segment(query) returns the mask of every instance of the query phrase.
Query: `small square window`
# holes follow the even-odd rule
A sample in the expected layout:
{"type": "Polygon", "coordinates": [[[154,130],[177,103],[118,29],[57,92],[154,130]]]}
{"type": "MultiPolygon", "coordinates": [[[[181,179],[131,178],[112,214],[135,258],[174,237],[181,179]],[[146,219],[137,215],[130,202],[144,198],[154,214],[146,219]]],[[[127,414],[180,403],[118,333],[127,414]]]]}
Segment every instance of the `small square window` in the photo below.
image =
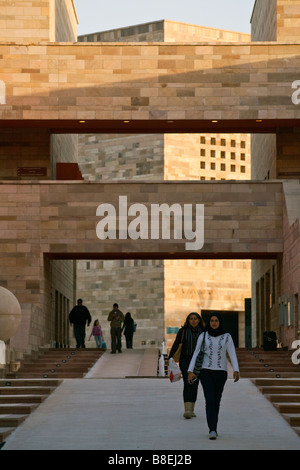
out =
{"type": "Polygon", "coordinates": [[[210,152],[210,156],[213,157],[217,156],[216,155],[216,151],[215,150],[211,150],[210,152]]]}
{"type": "Polygon", "coordinates": [[[201,136],[200,138],[200,142],[201,144],[205,144],[206,142],[206,140],[204,136],[201,136]]]}
{"type": "Polygon", "coordinates": [[[215,170],[215,163],[211,163],[210,165],[210,169],[213,170],[215,170]]]}
{"type": "Polygon", "coordinates": [[[226,171],[226,166],[223,162],[221,165],[221,171],[226,171]]]}
{"type": "Polygon", "coordinates": [[[221,151],[221,158],[226,158],[226,152],[225,151],[221,151]]]}
{"type": "Polygon", "coordinates": [[[235,160],[236,156],[235,152],[231,152],[231,159],[235,160]]]}
{"type": "Polygon", "coordinates": [[[222,138],[221,141],[221,146],[226,146],[226,139],[222,138]]]}
{"type": "Polygon", "coordinates": [[[203,161],[201,162],[200,163],[200,167],[201,169],[205,169],[205,162],[203,161]]]}
{"type": "Polygon", "coordinates": [[[216,145],[216,138],[211,138],[211,142],[210,140],[211,145],[216,145]]]}
{"type": "Polygon", "coordinates": [[[235,165],[231,165],[230,170],[231,172],[235,172],[236,168],[236,166],[235,165]]]}
{"type": "Polygon", "coordinates": [[[205,149],[200,149],[200,154],[201,156],[205,156],[205,149]]]}
{"type": "Polygon", "coordinates": [[[245,173],[246,171],[246,167],[245,166],[241,166],[240,171],[242,172],[240,173],[245,173]]]}
{"type": "Polygon", "coordinates": [[[240,144],[241,148],[246,148],[246,142],[245,141],[241,141],[241,146],[240,144]]]}

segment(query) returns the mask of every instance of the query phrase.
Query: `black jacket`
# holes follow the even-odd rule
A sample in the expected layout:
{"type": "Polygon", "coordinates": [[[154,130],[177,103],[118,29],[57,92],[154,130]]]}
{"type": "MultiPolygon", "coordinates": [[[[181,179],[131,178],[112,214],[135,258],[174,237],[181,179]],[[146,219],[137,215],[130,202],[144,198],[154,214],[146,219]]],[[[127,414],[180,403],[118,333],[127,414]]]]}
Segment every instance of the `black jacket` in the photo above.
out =
{"type": "Polygon", "coordinates": [[[83,306],[85,305],[80,306],[76,305],[71,311],[69,315],[69,319],[70,323],[80,325],[85,325],[87,321],[88,323],[89,324],[90,324],[92,320],[90,313],[87,307],[83,306]]]}

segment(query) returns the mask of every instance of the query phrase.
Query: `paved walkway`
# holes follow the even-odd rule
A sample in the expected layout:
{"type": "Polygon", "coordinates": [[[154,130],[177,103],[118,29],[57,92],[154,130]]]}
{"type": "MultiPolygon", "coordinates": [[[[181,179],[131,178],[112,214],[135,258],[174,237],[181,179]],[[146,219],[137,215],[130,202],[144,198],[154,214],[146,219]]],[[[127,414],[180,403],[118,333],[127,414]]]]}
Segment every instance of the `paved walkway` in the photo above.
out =
{"type": "Polygon", "coordinates": [[[197,417],[190,420],[183,419],[182,382],[171,384],[167,378],[146,378],[141,369],[141,361],[145,361],[144,351],[126,350],[121,354],[110,355],[107,351],[84,379],[67,379],[47,399],[8,439],[2,450],[85,450],[132,451],[131,455],[140,450],[158,451],[163,450],[173,454],[179,451],[210,450],[300,450],[300,439],[268,401],[247,378],[234,384],[232,378],[227,381],[223,396],[219,421],[219,438],[215,441],[208,440],[204,401],[201,386],[196,407],[197,417]]]}

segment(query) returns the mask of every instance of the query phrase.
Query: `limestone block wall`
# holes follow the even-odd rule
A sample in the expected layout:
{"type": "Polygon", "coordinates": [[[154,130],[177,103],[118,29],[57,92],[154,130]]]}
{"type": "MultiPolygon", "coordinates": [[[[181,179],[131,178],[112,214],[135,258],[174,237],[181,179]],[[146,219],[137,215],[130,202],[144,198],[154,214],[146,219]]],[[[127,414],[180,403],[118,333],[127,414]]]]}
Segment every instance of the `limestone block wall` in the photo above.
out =
{"type": "Polygon", "coordinates": [[[164,39],[164,27],[165,23],[162,19],[161,21],[159,21],[135,25],[101,32],[97,32],[80,36],[78,38],[78,42],[141,42],[145,41],[150,42],[162,42],[164,39]]]}
{"type": "Polygon", "coordinates": [[[74,5],[73,0],[55,0],[55,42],[77,42],[77,28],[78,22],[74,5]]]}
{"type": "Polygon", "coordinates": [[[152,180],[157,180],[162,178],[164,166],[164,135],[160,134],[121,134],[79,134],[79,162],[81,171],[84,177],[88,181],[105,181],[119,179],[129,179],[131,180],[145,178],[152,180]]]}
{"type": "Polygon", "coordinates": [[[76,41],[77,35],[77,20],[73,0],[30,0],[25,2],[24,0],[16,0],[13,2],[6,0],[0,0],[0,7],[1,14],[0,23],[0,41],[5,42],[38,42],[45,41],[49,42],[70,41],[76,41]]]}
{"type": "Polygon", "coordinates": [[[277,148],[277,143],[276,134],[251,134],[251,159],[252,163],[251,168],[251,177],[253,180],[276,179],[277,175],[277,166],[276,162],[277,148]]]}
{"type": "Polygon", "coordinates": [[[295,42],[299,40],[300,12],[300,0],[256,0],[254,6],[251,21],[251,37],[252,41],[293,41],[295,42]]]}
{"type": "MultiPolygon", "coordinates": [[[[78,261],[77,295],[82,298],[90,310],[93,320],[99,319],[107,345],[110,349],[110,326],[107,320],[108,314],[112,309],[113,303],[117,302],[121,311],[125,314],[129,310],[137,325],[137,330],[134,335],[133,348],[139,348],[160,347],[164,337],[164,269],[162,260],[149,260],[129,259],[127,260],[102,260],[78,261]]],[[[94,346],[94,341],[92,337],[89,345],[94,346]]],[[[123,339],[123,346],[125,349],[125,339],[123,339]]]]}
{"type": "Polygon", "coordinates": [[[59,44],[11,46],[7,44],[0,46],[0,65],[3,71],[0,78],[6,83],[6,104],[0,106],[0,120],[35,120],[53,130],[53,123],[60,128],[71,121],[72,133],[79,127],[84,130],[80,120],[90,120],[102,126],[108,125],[110,132],[121,126],[124,133],[125,120],[137,121],[141,124],[146,121],[148,128],[156,125],[160,132],[166,132],[170,120],[182,121],[186,132],[195,131],[187,128],[199,120],[209,121],[209,129],[213,127],[212,120],[234,121],[231,131],[240,132],[246,119],[252,131],[265,123],[256,123],[257,119],[271,119],[274,127],[277,119],[299,119],[300,109],[292,103],[292,83],[298,76],[297,56],[300,48],[298,44],[245,44],[170,44],[128,43],[115,45],[91,43],[59,44]]]}
{"type": "Polygon", "coordinates": [[[251,21],[251,41],[277,41],[277,0],[256,0],[254,4],[251,21]]]}
{"type": "Polygon", "coordinates": [[[288,0],[277,0],[277,41],[293,41],[295,42],[299,41],[300,34],[299,30],[300,24],[300,0],[293,0],[292,2],[288,0]]]}
{"type": "Polygon", "coordinates": [[[246,42],[250,41],[250,35],[248,34],[206,27],[202,26],[167,20],[162,20],[153,22],[129,26],[127,27],[83,35],[78,37],[78,42],[167,42],[231,42],[246,42]]]}
{"type": "Polygon", "coordinates": [[[250,179],[251,171],[250,138],[248,134],[164,134],[165,146],[165,163],[164,180],[226,180],[230,179],[237,180],[245,180],[250,179]]]}
{"type": "MultiPolygon", "coordinates": [[[[236,260],[165,260],[165,310],[168,314],[166,316],[166,327],[178,327],[183,324],[186,317],[189,313],[194,311],[199,313],[204,310],[212,310],[225,312],[228,311],[244,312],[244,299],[251,296],[251,260],[236,260]]],[[[239,324],[240,328],[239,335],[239,346],[242,347],[245,345],[244,331],[243,327],[244,315],[241,315],[239,324]]],[[[166,338],[167,347],[171,347],[175,335],[169,334],[166,338]]]]}
{"type": "Polygon", "coordinates": [[[250,41],[250,36],[249,34],[206,27],[204,26],[189,24],[167,20],[164,20],[164,42],[208,42],[236,42],[241,43],[250,41]]]}

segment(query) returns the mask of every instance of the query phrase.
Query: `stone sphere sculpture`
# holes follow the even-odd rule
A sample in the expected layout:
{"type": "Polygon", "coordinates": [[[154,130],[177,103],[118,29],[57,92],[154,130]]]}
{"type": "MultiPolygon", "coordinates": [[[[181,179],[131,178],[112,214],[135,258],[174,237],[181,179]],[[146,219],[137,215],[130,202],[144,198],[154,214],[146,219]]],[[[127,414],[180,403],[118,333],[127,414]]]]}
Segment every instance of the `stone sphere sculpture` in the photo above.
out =
{"type": "Polygon", "coordinates": [[[4,341],[4,342],[11,338],[16,332],[20,324],[21,320],[21,308],[19,303],[16,297],[8,290],[0,286],[0,340],[4,341]]]}

